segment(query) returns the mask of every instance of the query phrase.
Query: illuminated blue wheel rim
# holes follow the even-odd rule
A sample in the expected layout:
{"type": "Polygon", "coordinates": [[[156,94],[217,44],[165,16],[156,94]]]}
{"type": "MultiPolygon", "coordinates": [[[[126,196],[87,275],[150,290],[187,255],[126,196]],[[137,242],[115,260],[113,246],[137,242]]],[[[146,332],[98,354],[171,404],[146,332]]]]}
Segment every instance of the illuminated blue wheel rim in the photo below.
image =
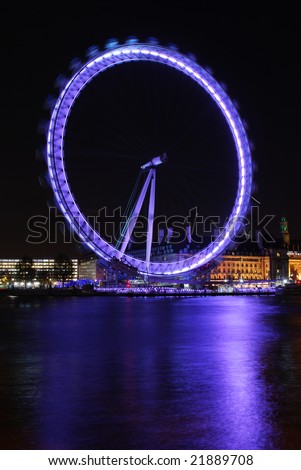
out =
{"type": "Polygon", "coordinates": [[[116,259],[137,269],[139,273],[157,276],[170,276],[179,275],[203,267],[220,255],[230,246],[237,236],[238,228],[242,226],[248,211],[252,187],[252,161],[250,147],[246,132],[237,110],[224,90],[210,74],[193,60],[178,52],[163,46],[137,43],[123,45],[98,53],[93,59],[89,59],[73,76],[60,93],[51,115],[47,137],[47,162],[50,181],[55,197],[56,202],[69,224],[71,230],[100,258],[109,262],[116,259]],[[230,129],[235,145],[238,167],[238,188],[233,208],[227,223],[215,241],[211,243],[203,249],[189,258],[173,262],[147,262],[122,253],[103,239],[91,226],[77,204],[69,186],[64,161],[64,139],[67,122],[73,106],[83,89],[99,74],[114,66],[133,61],[147,61],[156,62],[174,68],[196,82],[201,87],[205,90],[220,109],[230,129]]]}

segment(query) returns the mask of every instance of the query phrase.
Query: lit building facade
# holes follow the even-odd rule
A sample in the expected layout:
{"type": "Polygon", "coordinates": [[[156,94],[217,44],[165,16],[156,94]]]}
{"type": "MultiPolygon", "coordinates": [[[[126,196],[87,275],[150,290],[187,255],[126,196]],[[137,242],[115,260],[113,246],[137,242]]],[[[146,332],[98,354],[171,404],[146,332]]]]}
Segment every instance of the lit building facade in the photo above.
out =
{"type": "MultiPolygon", "coordinates": [[[[270,251],[263,247],[259,247],[258,244],[246,242],[243,246],[238,247],[224,253],[220,258],[216,260],[212,268],[209,268],[201,279],[200,272],[191,273],[189,281],[191,283],[201,280],[203,282],[205,277],[210,284],[221,284],[226,281],[229,283],[239,283],[243,282],[253,284],[257,282],[266,282],[273,281],[271,274],[271,260],[270,251]]],[[[171,262],[187,258],[191,256],[201,248],[188,242],[180,248],[176,253],[171,245],[160,246],[161,253],[159,250],[152,252],[152,261],[159,262],[171,262]]],[[[145,250],[136,251],[131,253],[134,256],[143,258],[145,255],[145,250]]],[[[285,269],[286,264],[281,272],[287,273],[285,269]]]]}
{"type": "Polygon", "coordinates": [[[270,273],[270,257],[267,255],[240,255],[237,253],[232,254],[227,254],[221,257],[219,264],[210,271],[210,281],[231,281],[235,282],[246,281],[267,281],[271,280],[270,273]]]}
{"type": "Polygon", "coordinates": [[[93,254],[89,254],[82,258],[79,263],[79,280],[98,281],[105,283],[107,280],[108,271],[99,263],[99,259],[93,254]]]}
{"type": "Polygon", "coordinates": [[[288,260],[288,277],[290,281],[297,282],[301,282],[301,252],[299,251],[289,251],[287,252],[288,260]]]}
{"type": "MultiPolygon", "coordinates": [[[[254,285],[262,283],[283,283],[290,279],[301,279],[301,252],[295,253],[289,252],[280,244],[276,243],[272,248],[260,248],[256,245],[237,248],[225,253],[218,259],[212,267],[208,267],[207,272],[193,272],[187,278],[187,283],[194,284],[208,282],[211,284],[218,285],[226,283],[231,284],[247,284],[254,285]]],[[[97,280],[103,285],[118,282],[122,282],[128,279],[135,280],[140,277],[130,273],[122,278],[113,268],[103,267],[98,260],[93,254],[81,260],[79,266],[79,279],[84,280],[97,280]]],[[[174,252],[173,249],[167,246],[162,249],[162,253],[153,253],[152,260],[158,262],[172,262],[179,259],[184,259],[194,254],[196,248],[187,245],[178,252],[174,252]]],[[[145,251],[141,250],[132,252],[136,256],[145,256],[145,251]]],[[[178,281],[174,280],[175,283],[186,283],[179,277],[178,281]]]]}
{"type": "MultiPolygon", "coordinates": [[[[56,272],[57,260],[53,259],[33,259],[30,267],[34,270],[35,274],[35,279],[38,280],[42,277],[46,277],[51,281],[55,281],[57,274],[56,272]]],[[[17,278],[19,273],[20,265],[23,261],[22,259],[0,259],[0,276],[4,277],[6,276],[9,280],[13,282],[17,278]]],[[[71,281],[76,281],[78,278],[78,259],[72,259],[70,260],[72,267],[71,271],[66,280],[71,281]]]]}

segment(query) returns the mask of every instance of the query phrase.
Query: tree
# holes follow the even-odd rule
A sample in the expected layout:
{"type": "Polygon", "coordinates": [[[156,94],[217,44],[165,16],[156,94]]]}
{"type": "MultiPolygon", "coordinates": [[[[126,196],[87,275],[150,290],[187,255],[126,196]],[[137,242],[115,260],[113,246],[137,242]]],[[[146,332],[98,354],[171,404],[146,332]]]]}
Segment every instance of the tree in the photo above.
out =
{"type": "Polygon", "coordinates": [[[50,277],[51,279],[51,273],[48,271],[50,270],[41,270],[37,272],[37,279],[40,283],[41,287],[42,287],[46,288],[51,286],[51,282],[50,277]]]}
{"type": "Polygon", "coordinates": [[[33,262],[32,258],[26,255],[24,256],[23,256],[21,260],[16,266],[16,279],[19,281],[27,282],[31,281],[35,278],[36,274],[36,271],[33,266],[33,262]]]}
{"type": "Polygon", "coordinates": [[[54,276],[56,280],[62,282],[62,284],[63,288],[66,282],[66,281],[72,279],[73,269],[72,261],[67,254],[60,254],[55,258],[54,263],[54,276]]]}
{"type": "Polygon", "coordinates": [[[2,285],[7,286],[11,284],[12,280],[12,275],[8,272],[10,271],[6,270],[0,273],[0,285],[2,285]]]}

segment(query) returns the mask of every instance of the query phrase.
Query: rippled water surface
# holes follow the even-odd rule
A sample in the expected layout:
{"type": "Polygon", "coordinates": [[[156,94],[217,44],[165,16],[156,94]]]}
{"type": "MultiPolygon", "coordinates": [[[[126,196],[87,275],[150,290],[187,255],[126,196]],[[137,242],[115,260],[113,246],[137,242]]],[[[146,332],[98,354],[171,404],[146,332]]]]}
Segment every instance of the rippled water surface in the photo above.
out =
{"type": "Polygon", "coordinates": [[[273,296],[239,296],[233,297],[161,298],[96,297],[86,298],[11,299],[0,301],[0,442],[3,449],[301,449],[301,299],[284,299],[273,296]]]}

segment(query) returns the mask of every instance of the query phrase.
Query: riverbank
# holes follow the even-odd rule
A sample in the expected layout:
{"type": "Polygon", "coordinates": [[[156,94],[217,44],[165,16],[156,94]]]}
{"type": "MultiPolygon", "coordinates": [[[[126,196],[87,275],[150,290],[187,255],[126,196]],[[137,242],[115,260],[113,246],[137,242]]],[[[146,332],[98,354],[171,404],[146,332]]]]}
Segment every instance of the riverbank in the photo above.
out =
{"type": "Polygon", "coordinates": [[[177,297],[190,296],[217,296],[266,295],[275,295],[275,290],[271,289],[243,289],[230,292],[228,291],[218,291],[195,289],[158,288],[116,288],[96,289],[86,290],[70,288],[33,289],[14,289],[0,290],[0,299],[31,297],[73,297],[110,296],[144,297],[171,296],[177,297]]]}

